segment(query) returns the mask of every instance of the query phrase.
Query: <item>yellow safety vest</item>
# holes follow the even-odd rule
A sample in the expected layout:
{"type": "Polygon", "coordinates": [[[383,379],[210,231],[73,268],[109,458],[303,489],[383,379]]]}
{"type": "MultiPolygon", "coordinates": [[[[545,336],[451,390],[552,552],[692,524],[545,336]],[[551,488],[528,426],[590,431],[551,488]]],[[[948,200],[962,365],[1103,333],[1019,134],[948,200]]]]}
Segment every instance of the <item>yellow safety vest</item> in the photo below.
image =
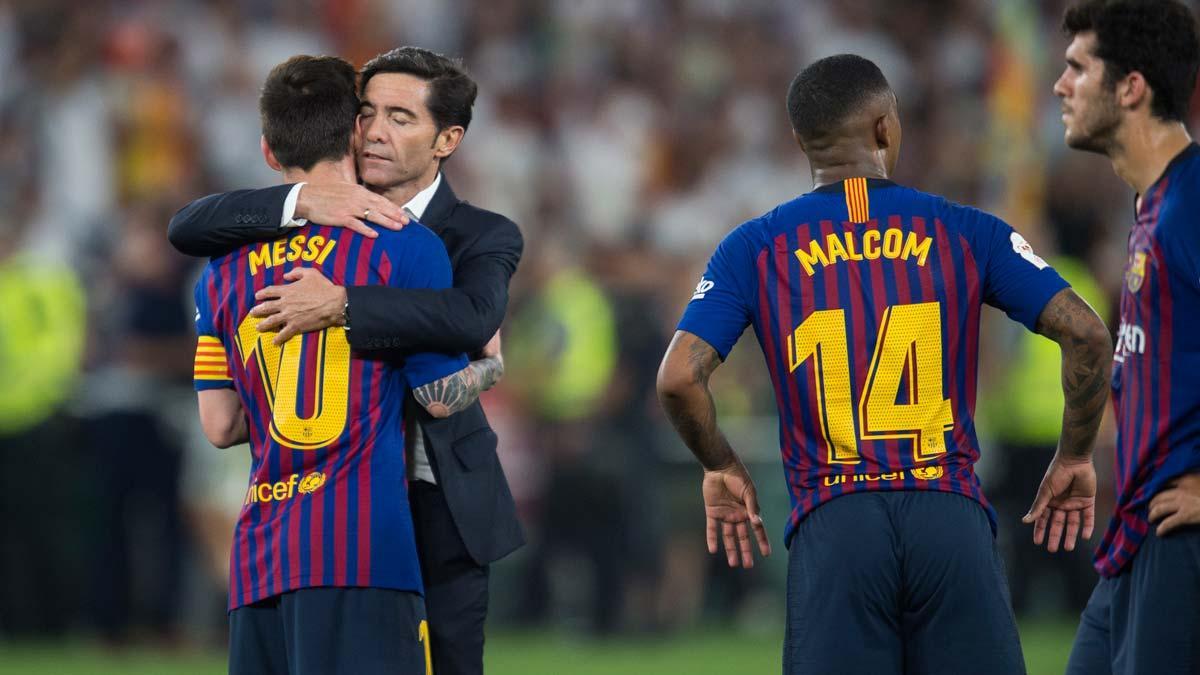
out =
{"type": "Polygon", "coordinates": [[[62,264],[41,261],[19,255],[0,262],[0,399],[0,435],[16,434],[46,420],[70,395],[79,373],[85,339],[86,307],[84,292],[73,270],[62,264]]]}

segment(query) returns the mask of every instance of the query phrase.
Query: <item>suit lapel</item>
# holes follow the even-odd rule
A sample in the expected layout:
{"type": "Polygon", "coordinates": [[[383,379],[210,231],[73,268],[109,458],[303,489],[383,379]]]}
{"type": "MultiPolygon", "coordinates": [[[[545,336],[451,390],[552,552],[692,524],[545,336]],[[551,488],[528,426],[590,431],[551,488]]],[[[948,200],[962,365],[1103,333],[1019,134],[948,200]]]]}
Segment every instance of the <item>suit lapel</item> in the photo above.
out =
{"type": "Polygon", "coordinates": [[[443,173],[441,182],[421,219],[421,223],[430,228],[436,233],[440,233],[450,215],[459,202],[458,198],[452,189],[448,180],[443,173]]]}

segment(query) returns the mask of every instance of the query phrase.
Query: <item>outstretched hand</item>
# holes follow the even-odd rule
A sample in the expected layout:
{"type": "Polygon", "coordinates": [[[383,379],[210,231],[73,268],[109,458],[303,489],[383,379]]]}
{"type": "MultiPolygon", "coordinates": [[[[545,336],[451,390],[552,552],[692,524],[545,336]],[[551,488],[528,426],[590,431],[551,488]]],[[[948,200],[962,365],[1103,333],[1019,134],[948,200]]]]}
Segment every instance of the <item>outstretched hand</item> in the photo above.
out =
{"type": "Polygon", "coordinates": [[[1040,546],[1045,542],[1047,550],[1052,553],[1058,552],[1060,544],[1067,551],[1073,551],[1082,528],[1083,539],[1089,539],[1093,534],[1095,515],[1096,475],[1091,458],[1081,459],[1066,459],[1056,455],[1049,466],[1039,488],[1031,509],[1022,519],[1023,524],[1034,524],[1033,539],[1035,545],[1040,546]]]}
{"type": "Polygon", "coordinates": [[[729,567],[752,568],[754,564],[749,531],[753,530],[761,555],[769,557],[771,550],[770,545],[758,505],[755,486],[744,465],[739,463],[724,469],[704,472],[702,491],[705,508],[708,551],[712,554],[718,553],[718,539],[722,540],[729,567]]]}

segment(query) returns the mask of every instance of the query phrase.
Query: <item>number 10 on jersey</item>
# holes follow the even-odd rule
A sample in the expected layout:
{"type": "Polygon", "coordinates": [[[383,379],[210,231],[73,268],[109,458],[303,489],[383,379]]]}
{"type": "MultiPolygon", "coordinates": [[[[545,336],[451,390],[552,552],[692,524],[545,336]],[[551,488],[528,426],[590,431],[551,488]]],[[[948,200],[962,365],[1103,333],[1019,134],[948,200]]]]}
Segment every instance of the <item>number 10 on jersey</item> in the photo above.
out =
{"type": "Polygon", "coordinates": [[[849,365],[845,309],[814,311],[786,338],[790,373],[812,359],[819,428],[829,448],[827,461],[831,463],[856,464],[861,461],[859,438],[863,440],[910,439],[914,444],[914,459],[919,462],[934,459],[946,452],[945,432],[953,428],[954,420],[951,401],[943,397],[942,333],[940,302],[888,306],[881,316],[875,350],[864,382],[853,383],[849,365]],[[862,391],[858,401],[858,430],[856,434],[853,394],[854,384],[862,391]],[[901,391],[906,393],[905,402],[897,403],[901,391]]]}

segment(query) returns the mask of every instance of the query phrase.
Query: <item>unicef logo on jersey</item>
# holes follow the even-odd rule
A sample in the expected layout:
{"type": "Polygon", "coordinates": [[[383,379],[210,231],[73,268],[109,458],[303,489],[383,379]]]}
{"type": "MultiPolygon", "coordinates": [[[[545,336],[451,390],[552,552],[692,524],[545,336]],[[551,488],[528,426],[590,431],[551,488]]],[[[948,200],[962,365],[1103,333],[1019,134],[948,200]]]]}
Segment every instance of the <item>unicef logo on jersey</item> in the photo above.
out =
{"type": "Polygon", "coordinates": [[[705,297],[707,292],[711,290],[715,286],[715,282],[709,280],[702,276],[696,287],[691,299],[693,300],[702,299],[705,297]]]}

